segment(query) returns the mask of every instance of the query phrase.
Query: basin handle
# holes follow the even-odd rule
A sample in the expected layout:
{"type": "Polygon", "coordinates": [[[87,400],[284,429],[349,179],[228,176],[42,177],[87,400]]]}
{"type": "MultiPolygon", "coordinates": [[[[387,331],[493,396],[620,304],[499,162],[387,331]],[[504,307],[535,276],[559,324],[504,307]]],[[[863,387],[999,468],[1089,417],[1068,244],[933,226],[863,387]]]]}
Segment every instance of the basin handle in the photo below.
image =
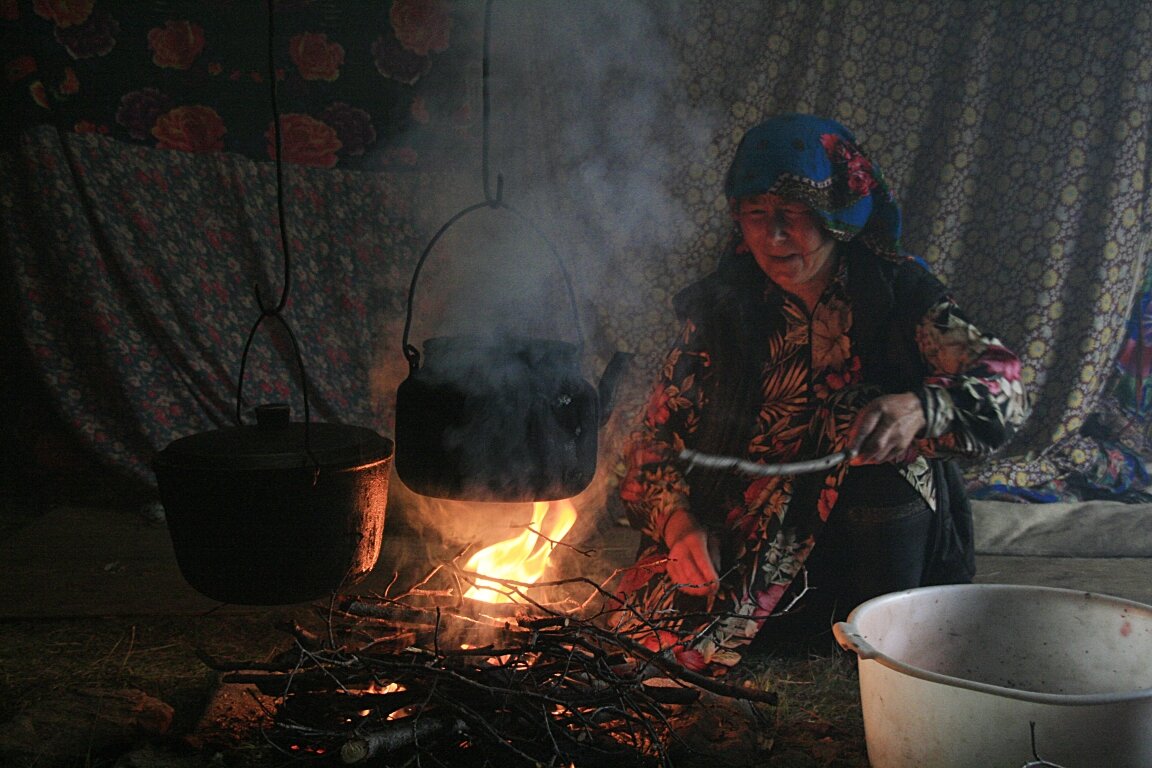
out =
{"type": "Polygon", "coordinates": [[[880,653],[860,635],[854,624],[847,622],[836,622],[832,628],[835,639],[844,650],[853,652],[861,659],[875,659],[880,653]]]}

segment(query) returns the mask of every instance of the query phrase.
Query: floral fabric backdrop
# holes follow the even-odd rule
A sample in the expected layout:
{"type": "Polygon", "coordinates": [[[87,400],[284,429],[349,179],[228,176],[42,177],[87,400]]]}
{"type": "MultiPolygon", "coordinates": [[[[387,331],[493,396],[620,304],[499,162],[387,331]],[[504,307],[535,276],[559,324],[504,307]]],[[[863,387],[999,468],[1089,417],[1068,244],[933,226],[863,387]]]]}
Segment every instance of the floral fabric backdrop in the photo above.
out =
{"type": "MultiPolygon", "coordinates": [[[[25,345],[67,424],[112,467],[145,483],[154,483],[150,462],[156,451],[178,437],[234,423],[239,364],[246,336],[259,315],[253,288],[272,306],[282,287],[273,167],[226,153],[198,156],[135,147],[98,136],[59,132],[46,126],[26,133],[19,156],[0,155],[0,175],[18,181],[14,193],[0,193],[0,222],[14,248],[6,267],[25,345]]],[[[301,347],[312,419],[357,424],[390,435],[392,384],[384,389],[374,375],[380,360],[402,360],[396,318],[402,315],[407,274],[421,245],[412,223],[411,188],[382,176],[306,169],[295,172],[285,202],[293,251],[291,292],[283,316],[301,347]],[[307,221],[307,229],[293,230],[291,222],[307,221]]],[[[264,402],[290,402],[294,420],[304,418],[297,362],[278,323],[265,323],[254,339],[244,383],[244,420],[253,423],[249,407],[264,402]]]]}
{"type": "MultiPolygon", "coordinates": [[[[1020,353],[1035,409],[1027,427],[1000,456],[967,469],[972,482],[993,493],[1049,499],[1098,493],[1141,500],[1149,430],[1147,301],[1138,297],[1149,270],[1149,129],[1152,124],[1152,8],[1134,0],[976,0],[775,0],[503,2],[494,3],[495,162],[521,206],[542,218],[571,263],[591,356],[620,348],[638,354],[621,396],[622,417],[636,408],[675,330],[669,301],[677,290],[711,269],[730,225],[721,191],[724,170],[742,131],[768,115],[789,111],[817,112],[848,125],[880,165],[904,209],[905,243],[950,285],[966,310],[1020,353]]],[[[137,4],[104,0],[0,0],[0,49],[6,76],[0,212],[21,333],[76,431],[118,467],[145,477],[147,456],[174,435],[228,421],[237,344],[252,320],[251,282],[274,294],[278,284],[262,3],[218,0],[137,4]]],[[[404,374],[396,344],[410,272],[420,249],[472,186],[480,142],[480,2],[280,0],[274,49],[290,178],[289,216],[302,274],[290,316],[304,337],[322,415],[390,430],[390,391],[404,374]]],[[[283,371],[282,350],[272,343],[262,361],[283,371]]]]}
{"type": "Polygon", "coordinates": [[[417,167],[439,151],[475,140],[478,130],[475,77],[467,80],[479,51],[479,31],[469,14],[455,13],[448,2],[339,0],[159,0],[151,4],[122,0],[3,0],[0,4],[0,45],[5,61],[3,128],[9,137],[28,124],[50,123],[71,131],[97,133],[138,145],[193,152],[228,151],[267,161],[273,154],[269,54],[276,74],[284,158],[289,162],[319,167],[401,169],[417,167]],[[269,47],[269,1],[274,7],[274,36],[269,47]]]}

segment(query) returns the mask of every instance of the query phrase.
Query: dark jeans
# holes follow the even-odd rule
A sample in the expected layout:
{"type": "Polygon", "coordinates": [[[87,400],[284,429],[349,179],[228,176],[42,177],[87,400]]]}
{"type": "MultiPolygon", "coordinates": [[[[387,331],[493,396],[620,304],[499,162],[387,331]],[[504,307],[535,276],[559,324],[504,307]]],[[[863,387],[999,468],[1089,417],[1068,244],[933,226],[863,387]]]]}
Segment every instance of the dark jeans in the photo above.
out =
{"type": "Polygon", "coordinates": [[[887,593],[924,585],[931,555],[934,513],[920,497],[889,506],[858,506],[838,504],[829,517],[806,564],[807,579],[805,592],[804,575],[799,576],[777,610],[782,610],[799,595],[793,606],[783,614],[768,619],[757,638],[757,644],[790,643],[829,637],[833,622],[844,620],[854,607],[867,600],[887,593]]]}
{"type": "Polygon", "coordinates": [[[842,620],[852,608],[864,601],[886,593],[920,586],[924,582],[931,546],[932,512],[923,500],[918,499],[892,507],[837,508],[827,522],[808,561],[809,586],[836,599],[836,620],[842,620]]]}

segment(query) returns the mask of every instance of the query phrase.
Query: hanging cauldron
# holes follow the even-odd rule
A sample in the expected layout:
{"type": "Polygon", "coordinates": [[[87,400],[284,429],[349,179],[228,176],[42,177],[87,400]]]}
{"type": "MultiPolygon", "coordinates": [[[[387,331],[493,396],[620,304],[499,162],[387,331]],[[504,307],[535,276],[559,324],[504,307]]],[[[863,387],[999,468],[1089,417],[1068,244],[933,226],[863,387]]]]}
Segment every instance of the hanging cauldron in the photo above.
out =
{"type": "Polygon", "coordinates": [[[156,456],[153,465],[178,565],[186,581],[199,592],[220,602],[261,605],[288,604],[316,599],[360,580],[372,570],[380,551],[394,443],[368,428],[339,424],[290,422],[287,405],[258,406],[256,424],[229,427],[176,439],[156,456]]]}
{"type": "MultiPolygon", "coordinates": [[[[156,456],[153,466],[179,569],[188,583],[204,595],[223,602],[259,605],[287,604],[317,599],[358,581],[372,570],[380,551],[394,443],[369,428],[311,421],[307,380],[298,343],[283,313],[288,302],[291,280],[290,251],[283,200],[282,143],[276,92],[275,62],[269,46],[268,70],[275,142],[277,208],[284,280],[278,303],[266,304],[257,285],[253,287],[260,312],[248,335],[241,358],[236,395],[235,426],[192,435],[175,440],[156,456]],[[257,406],[255,426],[243,424],[243,387],[249,351],[256,333],[265,321],[277,320],[290,340],[298,370],[305,421],[293,424],[287,404],[257,406]]],[[[274,39],[272,3],[268,3],[269,40],[274,39]]]]}

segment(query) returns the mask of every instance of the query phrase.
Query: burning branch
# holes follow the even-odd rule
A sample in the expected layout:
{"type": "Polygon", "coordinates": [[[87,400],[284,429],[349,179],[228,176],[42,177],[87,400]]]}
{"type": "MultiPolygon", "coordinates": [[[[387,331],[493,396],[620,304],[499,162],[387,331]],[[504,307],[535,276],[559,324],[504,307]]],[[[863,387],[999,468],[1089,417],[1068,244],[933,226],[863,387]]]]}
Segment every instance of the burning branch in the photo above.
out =
{"type": "Polygon", "coordinates": [[[493,563],[474,554],[463,568],[455,563],[464,550],[397,595],[335,597],[312,616],[322,624],[312,629],[294,622],[281,626],[296,640],[294,651],[270,663],[235,663],[206,659],[228,682],[247,683],[278,700],[267,737],[291,755],[338,754],[347,765],[383,758],[393,765],[435,757],[437,764],[464,763],[472,756],[501,751],[519,765],[620,764],[672,766],[668,748],[678,738],[671,718],[705,694],[756,704],[776,704],[775,693],[736,685],[687,669],[677,659],[673,648],[689,646],[691,638],[675,638],[657,617],[643,617],[607,588],[617,574],[600,583],[582,577],[542,581],[544,557],[570,528],[572,519],[547,515],[538,504],[535,519],[515,546],[503,542],[513,563],[535,561],[533,570],[494,573],[493,563]],[[632,617],[627,631],[609,619],[622,613],[632,617]],[[674,639],[655,649],[648,644],[656,637],[674,639]]]}
{"type": "Polygon", "coordinates": [[[279,700],[268,737],[288,754],[337,754],[349,765],[384,756],[397,763],[423,755],[460,763],[473,748],[489,755],[494,748],[506,752],[515,764],[672,764],[667,748],[677,738],[669,716],[698,700],[699,692],[761,704],[775,704],[774,693],[729,684],[684,668],[668,650],[651,650],[632,636],[609,629],[594,611],[590,616],[555,610],[529,596],[528,589],[584,587],[607,599],[613,596],[600,584],[579,578],[538,584],[499,583],[500,589],[524,598],[519,604],[501,607],[453,596],[429,600],[428,593],[402,601],[383,597],[344,598],[316,613],[328,624],[317,632],[292,624],[281,627],[297,639],[296,651],[271,663],[235,663],[206,659],[228,682],[252,684],[279,700]],[[317,648],[320,638],[338,641],[317,648]]]}

